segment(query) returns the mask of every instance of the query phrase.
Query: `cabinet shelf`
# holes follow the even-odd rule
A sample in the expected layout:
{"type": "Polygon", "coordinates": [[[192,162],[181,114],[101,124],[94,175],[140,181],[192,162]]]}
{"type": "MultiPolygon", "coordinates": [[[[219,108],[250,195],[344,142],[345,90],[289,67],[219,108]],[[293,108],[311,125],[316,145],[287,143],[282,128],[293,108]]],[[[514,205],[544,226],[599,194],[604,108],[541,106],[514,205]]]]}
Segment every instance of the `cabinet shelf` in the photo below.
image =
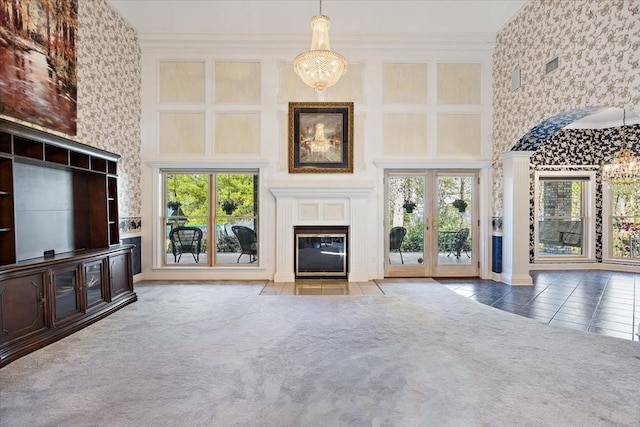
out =
{"type": "MultiPolygon", "coordinates": [[[[6,120],[0,119],[0,229],[4,230],[0,235],[0,266],[13,264],[22,257],[16,244],[22,238],[19,234],[23,227],[16,227],[15,197],[20,196],[15,194],[16,190],[28,192],[33,199],[42,199],[42,191],[38,185],[25,188],[25,182],[15,183],[16,179],[24,180],[25,176],[20,174],[25,164],[68,171],[63,173],[71,182],[71,190],[67,187],[61,188],[65,200],[70,200],[70,206],[65,206],[70,213],[73,228],[68,232],[73,245],[71,249],[95,249],[108,247],[118,240],[118,227],[107,221],[118,222],[117,191],[117,164],[120,156],[103,150],[6,120]],[[21,164],[18,169],[16,163],[21,164]]],[[[56,248],[42,247],[42,251],[56,248]]]]}

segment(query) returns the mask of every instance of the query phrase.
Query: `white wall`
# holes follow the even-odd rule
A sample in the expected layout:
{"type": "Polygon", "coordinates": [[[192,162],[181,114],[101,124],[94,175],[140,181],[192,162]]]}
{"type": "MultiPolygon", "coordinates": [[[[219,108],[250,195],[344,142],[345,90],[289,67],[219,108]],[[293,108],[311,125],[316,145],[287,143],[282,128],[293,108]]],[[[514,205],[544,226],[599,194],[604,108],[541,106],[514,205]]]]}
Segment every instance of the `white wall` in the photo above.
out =
{"type": "MultiPolygon", "coordinates": [[[[335,87],[329,89],[326,101],[351,101],[355,102],[354,174],[289,174],[287,161],[288,149],[287,122],[289,101],[316,101],[313,90],[305,86],[293,72],[292,59],[308,46],[302,47],[298,41],[274,37],[264,40],[187,35],[167,37],[144,34],[141,38],[142,56],[142,161],[143,273],[145,278],[273,279],[276,269],[276,202],[270,187],[315,188],[344,186],[346,182],[360,182],[372,187],[363,203],[368,214],[366,231],[357,237],[368,252],[366,257],[359,254],[351,258],[359,260],[355,270],[367,272],[360,280],[382,277],[384,262],[383,195],[382,168],[463,168],[487,170],[491,157],[491,104],[492,44],[490,39],[474,36],[458,37],[453,41],[434,36],[429,39],[407,36],[391,37],[392,42],[372,44],[355,39],[332,44],[333,49],[343,54],[349,61],[349,71],[335,87]],[[161,198],[157,173],[163,168],[232,167],[261,167],[261,258],[259,268],[160,269],[158,245],[158,215],[161,198]],[[234,144],[227,140],[234,135],[226,126],[239,122],[245,125],[238,130],[243,139],[234,144]],[[185,143],[171,144],[179,134],[185,143]]],[[[481,251],[487,252],[490,218],[483,214],[481,251]]],[[[492,202],[485,197],[480,202],[480,212],[488,212],[492,202]]],[[[491,182],[482,182],[481,194],[488,195],[491,182]]],[[[482,265],[485,274],[489,267],[482,265]]]]}

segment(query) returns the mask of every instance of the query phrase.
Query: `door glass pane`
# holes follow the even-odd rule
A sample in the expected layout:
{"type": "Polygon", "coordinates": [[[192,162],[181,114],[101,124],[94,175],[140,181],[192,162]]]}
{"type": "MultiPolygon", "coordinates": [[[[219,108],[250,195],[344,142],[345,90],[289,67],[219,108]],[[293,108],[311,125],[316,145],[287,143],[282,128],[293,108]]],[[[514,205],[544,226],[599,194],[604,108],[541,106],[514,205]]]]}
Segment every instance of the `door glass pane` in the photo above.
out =
{"type": "Polygon", "coordinates": [[[216,197],[217,201],[215,242],[216,252],[215,264],[257,264],[258,254],[258,175],[254,173],[233,173],[225,174],[219,172],[216,176],[216,197]]]}
{"type": "Polygon", "coordinates": [[[102,262],[85,265],[85,269],[86,291],[87,305],[91,306],[104,300],[102,289],[102,262]]]}
{"type": "Polygon", "coordinates": [[[79,308],[77,296],[77,284],[76,269],[63,272],[57,272],[54,274],[55,286],[55,294],[56,320],[66,315],[79,312],[79,308]]]}
{"type": "Polygon", "coordinates": [[[421,176],[389,176],[388,183],[388,193],[389,201],[388,212],[389,236],[388,261],[390,265],[416,265],[424,263],[424,198],[425,178],[421,176]]]}
{"type": "Polygon", "coordinates": [[[472,225],[473,215],[472,201],[474,176],[439,175],[437,179],[437,230],[438,264],[470,265],[472,261],[472,253],[473,229],[472,225]]]}
{"type": "Polygon", "coordinates": [[[640,192],[638,186],[634,185],[618,183],[613,183],[611,186],[612,214],[611,220],[612,238],[612,249],[611,253],[614,258],[640,258],[640,192]]]}
{"type": "Polygon", "coordinates": [[[547,179],[540,178],[539,182],[538,195],[538,210],[537,214],[538,224],[538,256],[581,256],[585,253],[583,236],[585,228],[584,205],[585,186],[588,182],[582,178],[577,180],[551,178],[547,179]]]}
{"type": "Polygon", "coordinates": [[[167,202],[166,217],[164,218],[165,228],[166,255],[165,264],[198,264],[207,265],[208,212],[209,174],[203,173],[167,173],[165,177],[166,198],[167,202]]]}

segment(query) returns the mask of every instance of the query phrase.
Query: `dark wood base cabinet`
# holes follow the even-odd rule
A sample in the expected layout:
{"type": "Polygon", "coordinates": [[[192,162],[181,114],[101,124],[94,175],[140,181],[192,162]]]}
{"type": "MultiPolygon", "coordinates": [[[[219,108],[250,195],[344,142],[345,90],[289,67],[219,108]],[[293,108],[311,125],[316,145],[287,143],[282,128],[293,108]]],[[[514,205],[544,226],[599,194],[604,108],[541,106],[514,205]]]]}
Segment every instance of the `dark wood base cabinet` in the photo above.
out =
{"type": "Polygon", "coordinates": [[[133,289],[132,258],[132,245],[116,245],[108,248],[74,252],[57,255],[51,258],[43,258],[0,267],[0,367],[73,333],[109,315],[138,299],[133,289]]]}

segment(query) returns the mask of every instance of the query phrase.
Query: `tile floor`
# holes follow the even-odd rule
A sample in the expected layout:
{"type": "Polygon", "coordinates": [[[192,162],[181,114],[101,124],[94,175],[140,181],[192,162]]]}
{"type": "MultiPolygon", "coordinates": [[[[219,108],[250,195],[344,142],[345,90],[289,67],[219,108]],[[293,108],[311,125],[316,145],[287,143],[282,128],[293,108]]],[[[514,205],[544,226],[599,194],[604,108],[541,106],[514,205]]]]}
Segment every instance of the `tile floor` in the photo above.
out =
{"type": "MultiPolygon", "coordinates": [[[[533,287],[512,287],[503,283],[475,278],[437,278],[436,281],[465,297],[492,307],[537,320],[548,324],[631,340],[638,341],[640,317],[640,274],[603,271],[533,271],[531,273],[534,283],[533,287]]],[[[269,282],[263,289],[260,295],[384,295],[375,282],[351,282],[335,279],[298,280],[294,283],[279,283],[269,282]]]]}
{"type": "Polygon", "coordinates": [[[503,283],[488,280],[470,279],[436,279],[439,283],[468,298],[499,309],[523,316],[535,319],[548,324],[601,334],[635,341],[639,341],[640,303],[640,275],[632,273],[601,271],[567,271],[557,272],[549,271],[541,272],[531,271],[534,285],[530,287],[512,287],[503,283]]]}

